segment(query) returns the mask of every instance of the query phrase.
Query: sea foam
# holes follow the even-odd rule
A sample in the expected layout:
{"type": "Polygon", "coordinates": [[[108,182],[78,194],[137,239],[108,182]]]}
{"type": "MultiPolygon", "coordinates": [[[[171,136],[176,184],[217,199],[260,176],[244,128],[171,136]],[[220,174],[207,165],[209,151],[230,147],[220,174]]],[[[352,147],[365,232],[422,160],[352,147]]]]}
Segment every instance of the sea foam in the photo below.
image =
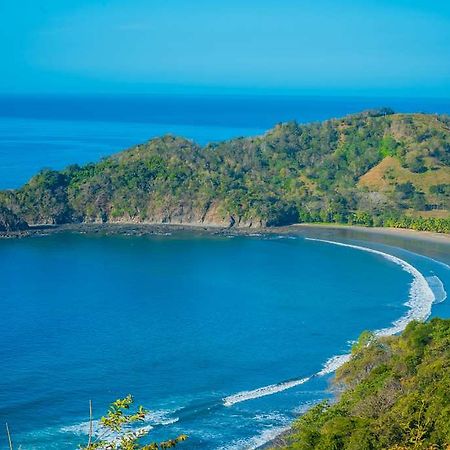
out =
{"type": "Polygon", "coordinates": [[[262,387],[252,390],[243,391],[223,398],[223,404],[226,406],[231,406],[237,403],[262,397],[278,393],[283,391],[305,383],[305,382],[309,381],[310,377],[306,377],[287,381],[262,387]]]}
{"type": "MultiPolygon", "coordinates": [[[[432,306],[435,301],[435,296],[430,286],[422,273],[409,263],[397,257],[381,251],[357,245],[327,240],[311,238],[304,239],[350,248],[375,254],[380,256],[398,265],[413,277],[410,287],[408,300],[403,304],[409,308],[406,313],[398,319],[389,327],[374,331],[377,336],[384,336],[393,335],[399,333],[405,329],[409,322],[415,320],[420,321],[424,321],[430,316],[432,306]]],[[[277,393],[297,386],[305,383],[314,377],[327,375],[335,371],[351,358],[351,354],[336,355],[327,360],[321,370],[312,376],[270,385],[252,390],[243,391],[223,398],[223,404],[228,407],[241,402],[250,400],[277,393]]]]}
{"type": "Polygon", "coordinates": [[[220,447],[216,450],[240,450],[244,449],[249,450],[255,450],[259,448],[266,443],[271,441],[283,433],[287,431],[290,427],[289,425],[283,425],[281,426],[277,426],[264,429],[261,433],[248,439],[240,439],[235,441],[228,445],[220,447]]]}
{"type": "MultiPolygon", "coordinates": [[[[144,430],[149,431],[156,426],[163,426],[170,425],[177,422],[179,418],[172,415],[179,410],[156,410],[147,412],[144,420],[145,426],[129,428],[135,430],[144,430]]],[[[89,435],[90,427],[90,421],[84,421],[76,424],[60,427],[60,432],[67,433],[78,435],[89,435]]],[[[101,424],[100,420],[92,420],[92,426],[93,436],[97,438],[101,436],[107,438],[114,437],[114,433],[107,433],[105,429],[101,424]]]]}
{"type": "Polygon", "coordinates": [[[431,313],[431,309],[435,299],[433,291],[422,273],[409,263],[397,257],[381,251],[357,245],[338,242],[334,241],[310,238],[306,238],[307,240],[321,242],[339,246],[351,248],[379,255],[388,260],[400,266],[405,271],[412,275],[413,279],[410,287],[408,300],[403,304],[409,308],[403,316],[398,319],[389,327],[374,331],[379,336],[391,335],[399,333],[405,329],[409,322],[414,320],[423,321],[427,319],[431,313]]]}
{"type": "Polygon", "coordinates": [[[344,364],[350,360],[351,355],[349,354],[343,354],[341,355],[337,355],[330,358],[326,361],[321,371],[318,372],[317,375],[320,376],[326,375],[334,372],[335,371],[344,364]]]}
{"type": "MultiPolygon", "coordinates": [[[[397,334],[404,330],[409,323],[414,320],[424,321],[430,316],[433,303],[435,302],[435,296],[432,289],[423,275],[413,266],[407,262],[397,257],[381,251],[357,245],[338,242],[334,241],[311,238],[305,238],[307,240],[321,242],[339,246],[347,247],[376,254],[400,266],[404,270],[412,275],[413,279],[410,286],[409,295],[409,299],[403,304],[409,308],[407,312],[393,323],[390,327],[377,330],[374,333],[379,336],[387,336],[397,334]]],[[[325,364],[323,368],[317,375],[321,376],[334,372],[351,358],[350,354],[332,356],[325,364]]]]}

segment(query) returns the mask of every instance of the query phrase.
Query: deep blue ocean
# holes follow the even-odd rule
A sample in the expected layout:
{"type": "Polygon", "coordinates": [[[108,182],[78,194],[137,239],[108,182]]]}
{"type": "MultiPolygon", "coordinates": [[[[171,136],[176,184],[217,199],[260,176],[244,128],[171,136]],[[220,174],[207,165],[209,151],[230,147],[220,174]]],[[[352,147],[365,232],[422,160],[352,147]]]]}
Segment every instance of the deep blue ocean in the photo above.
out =
{"type": "MultiPolygon", "coordinates": [[[[450,284],[450,246],[344,230],[309,229],[289,236],[216,236],[183,232],[154,236],[105,236],[68,233],[15,240],[0,240],[0,423],[8,422],[15,444],[24,450],[73,449],[87,441],[89,400],[93,401],[95,419],[102,415],[112,400],[132,392],[138,402],[151,410],[146,422],[155,441],[186,432],[190,437],[180,449],[249,449],[258,447],[289,425],[292,419],[316,402],[331,395],[328,389],[331,370],[340,362],[332,357],[347,354],[352,341],[364,330],[399,331],[410,319],[434,316],[450,317],[450,302],[444,298],[450,284]]],[[[0,187],[17,187],[40,168],[87,162],[164,132],[183,134],[201,143],[260,132],[282,119],[317,120],[386,104],[400,110],[450,111],[449,102],[417,100],[416,104],[391,101],[300,99],[182,99],[166,103],[159,99],[125,99],[100,101],[69,99],[22,99],[0,101],[0,187]]],[[[0,448],[6,448],[6,437],[0,432],[0,448]]]]}
{"type": "Polygon", "coordinates": [[[190,138],[201,144],[242,136],[261,134],[279,122],[294,120],[302,123],[323,120],[373,108],[388,106],[399,112],[450,113],[450,99],[350,98],[297,97],[281,96],[236,96],[170,97],[166,96],[144,97],[99,97],[95,98],[71,97],[0,97],[0,189],[18,188],[40,169],[45,168],[61,169],[69,164],[84,164],[157,136],[169,133],[190,138]]]}

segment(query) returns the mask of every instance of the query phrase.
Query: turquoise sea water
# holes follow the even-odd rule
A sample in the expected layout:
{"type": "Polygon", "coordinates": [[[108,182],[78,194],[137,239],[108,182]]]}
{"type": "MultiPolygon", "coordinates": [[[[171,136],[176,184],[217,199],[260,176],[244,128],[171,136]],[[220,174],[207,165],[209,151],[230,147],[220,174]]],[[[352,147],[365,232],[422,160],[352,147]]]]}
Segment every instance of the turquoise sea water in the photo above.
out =
{"type": "MultiPolygon", "coordinates": [[[[136,237],[63,234],[29,239],[0,241],[0,358],[3,367],[0,382],[0,416],[13,430],[15,441],[26,449],[71,449],[86,441],[88,400],[93,399],[95,417],[100,416],[110,401],[129,392],[153,411],[146,424],[153,426],[152,437],[161,439],[182,432],[191,436],[183,448],[254,448],[284,428],[295,415],[325,396],[329,375],[309,377],[321,371],[329,357],[345,353],[361,331],[382,329],[409,312],[404,304],[411,294],[411,283],[418,278],[382,254],[305,239],[305,235],[288,237],[218,237],[177,233],[170,236],[136,237]]],[[[450,282],[448,266],[391,246],[334,235],[335,240],[374,248],[401,258],[414,266],[425,277],[438,277],[446,287],[450,282]]],[[[416,312],[427,302],[427,286],[420,282],[412,292],[416,312]]],[[[449,305],[444,301],[433,306],[433,314],[449,317],[449,305]]],[[[308,237],[330,238],[310,230],[308,237]]],[[[436,284],[433,296],[440,295],[436,284]]]]}
{"type": "MultiPolygon", "coordinates": [[[[18,240],[0,240],[0,423],[9,422],[15,444],[25,450],[72,449],[86,441],[89,398],[93,400],[96,419],[112,400],[132,392],[139,402],[153,411],[145,425],[152,426],[151,436],[158,440],[184,432],[190,436],[183,449],[253,449],[280,431],[299,413],[327,395],[329,358],[347,353],[350,343],[365,329],[401,328],[412,317],[428,315],[433,300],[431,314],[450,318],[450,303],[444,298],[449,282],[450,246],[342,230],[311,229],[294,236],[219,237],[190,233],[143,237],[62,234],[18,240]],[[355,247],[338,246],[322,240],[346,243],[355,247]]],[[[128,101],[116,103],[57,99],[0,100],[0,188],[17,187],[42,167],[60,168],[72,163],[83,163],[165,132],[185,135],[202,143],[235,136],[257,134],[282,119],[317,120],[386,104],[400,110],[450,111],[445,101],[353,100],[271,99],[263,101],[206,99],[128,101]]],[[[0,448],[7,446],[4,434],[0,432],[0,448]]]]}

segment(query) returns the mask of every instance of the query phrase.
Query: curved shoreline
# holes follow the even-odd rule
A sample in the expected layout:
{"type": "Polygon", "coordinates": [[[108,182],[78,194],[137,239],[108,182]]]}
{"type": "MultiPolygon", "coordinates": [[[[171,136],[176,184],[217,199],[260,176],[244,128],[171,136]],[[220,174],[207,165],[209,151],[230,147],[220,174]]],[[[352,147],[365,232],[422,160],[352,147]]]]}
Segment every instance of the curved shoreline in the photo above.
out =
{"type": "MultiPolygon", "coordinates": [[[[432,306],[435,300],[435,296],[425,277],[420,271],[410,264],[402,259],[387,253],[367,247],[327,240],[306,237],[306,239],[311,241],[344,247],[375,254],[399,266],[411,275],[413,279],[410,285],[408,299],[402,304],[408,307],[406,313],[391,323],[391,326],[373,331],[377,336],[388,336],[397,334],[403,331],[410,322],[414,320],[423,321],[427,320],[431,314],[432,306]]],[[[318,372],[307,377],[297,378],[229,395],[223,398],[223,406],[230,407],[235,404],[278,393],[305,383],[314,377],[330,374],[349,360],[351,356],[349,353],[331,356],[324,364],[322,369],[318,372]]]]}
{"type": "MultiPolygon", "coordinates": [[[[322,230],[330,232],[334,230],[344,230],[350,232],[362,232],[367,236],[401,236],[407,240],[413,235],[415,241],[429,242],[450,245],[450,236],[433,233],[410,230],[369,228],[353,226],[337,226],[300,224],[287,227],[263,229],[233,229],[185,225],[125,224],[79,224],[77,225],[40,227],[35,229],[31,236],[41,236],[71,232],[90,235],[109,235],[142,236],[150,235],[162,236],[169,234],[181,232],[215,236],[244,236],[255,235],[260,237],[281,235],[285,237],[294,235],[306,237],[308,230],[322,230]]],[[[232,395],[228,406],[243,401],[240,394],[250,394],[252,398],[256,398],[262,395],[269,395],[306,382],[308,379],[294,379],[285,383],[290,385],[285,388],[283,383],[276,384],[232,395]],[[270,388],[266,393],[266,388],[270,388]]],[[[398,264],[413,276],[413,284],[418,272],[429,288],[428,283],[420,272],[408,263],[392,255],[365,247],[323,239],[309,238],[313,240],[324,241],[330,244],[345,246],[375,253],[390,260],[395,259],[394,263],[398,264]]],[[[324,375],[332,372],[346,361],[346,355],[339,355],[325,362],[325,367],[315,375],[324,375]]],[[[271,435],[266,444],[259,443],[265,448],[279,436],[279,432],[275,436],[271,435]]],[[[288,433],[290,429],[278,431],[284,431],[288,433]]],[[[385,330],[392,330],[392,327],[385,330]]],[[[416,319],[412,317],[408,320],[416,319]]],[[[400,329],[394,333],[400,332],[400,329]]]]}
{"type": "Polygon", "coordinates": [[[404,249],[429,258],[445,266],[450,267],[450,234],[442,234],[431,232],[394,228],[381,228],[331,224],[308,224],[304,223],[280,227],[252,228],[232,228],[194,224],[116,223],[80,223],[76,224],[54,225],[44,225],[34,226],[25,231],[11,232],[0,232],[0,240],[18,239],[30,237],[40,237],[57,234],[72,233],[93,236],[158,236],[192,234],[200,236],[232,237],[241,236],[298,236],[318,238],[328,240],[356,240],[364,242],[374,242],[404,249]]]}
{"type": "MultiPolygon", "coordinates": [[[[436,297],[425,276],[413,266],[405,261],[399,258],[384,252],[361,246],[322,239],[312,238],[305,238],[309,240],[327,243],[331,245],[336,245],[353,248],[378,254],[399,265],[413,276],[413,280],[410,290],[410,299],[404,304],[411,308],[401,317],[392,323],[391,327],[375,331],[376,334],[381,336],[394,335],[402,332],[409,322],[413,320],[425,321],[430,317],[436,297]],[[414,305],[411,305],[412,295],[419,299],[420,293],[420,286],[414,286],[417,280],[424,287],[426,285],[430,292],[433,299],[429,298],[421,317],[414,317],[414,305]]],[[[350,360],[351,354],[341,354],[330,358],[325,364],[322,370],[315,375],[321,376],[332,373],[348,361],[350,360]]],[[[259,446],[255,447],[254,450],[260,450],[272,448],[279,440],[283,441],[284,437],[288,436],[291,429],[291,425],[259,446]]],[[[368,229],[364,227],[350,227],[354,230],[360,231],[361,230],[377,233],[377,229],[368,229]]],[[[388,229],[386,233],[378,233],[379,234],[398,235],[398,229],[388,229]]],[[[419,232],[412,230],[399,230],[411,232],[420,235],[415,237],[418,239],[423,238],[422,233],[428,234],[428,232],[419,232]]],[[[327,229],[334,229],[343,227],[327,227],[321,224],[320,228],[327,229]]],[[[446,236],[445,242],[450,244],[450,236],[446,236]]],[[[448,265],[440,261],[435,261],[436,263],[445,265],[449,270],[448,265]]],[[[435,241],[433,236],[427,236],[427,241],[431,240],[435,241]]],[[[417,312],[421,313],[421,307],[417,312]]]]}
{"type": "Polygon", "coordinates": [[[389,236],[394,236],[417,240],[428,241],[450,244],[450,234],[440,233],[428,231],[421,231],[403,228],[383,227],[367,227],[354,225],[338,224],[313,224],[315,223],[308,224],[296,224],[289,226],[296,229],[318,229],[341,230],[357,231],[369,234],[375,234],[389,236]]]}
{"type": "Polygon", "coordinates": [[[424,275],[412,265],[402,259],[387,253],[367,247],[327,240],[311,238],[306,238],[307,240],[325,243],[338,246],[346,247],[375,254],[381,256],[387,260],[399,265],[402,269],[410,274],[413,278],[409,292],[409,299],[403,304],[410,309],[402,316],[393,322],[392,326],[374,331],[378,336],[387,336],[396,334],[402,332],[410,322],[414,320],[423,321],[427,320],[431,314],[432,306],[435,300],[435,296],[424,275]]]}

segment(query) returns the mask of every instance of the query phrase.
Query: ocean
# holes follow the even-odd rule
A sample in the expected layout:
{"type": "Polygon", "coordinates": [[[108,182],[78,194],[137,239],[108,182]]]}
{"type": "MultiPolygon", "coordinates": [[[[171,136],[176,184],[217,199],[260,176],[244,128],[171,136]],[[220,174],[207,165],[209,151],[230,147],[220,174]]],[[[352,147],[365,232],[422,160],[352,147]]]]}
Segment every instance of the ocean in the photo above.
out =
{"type": "Polygon", "coordinates": [[[354,246],[340,246],[327,242],[331,239],[310,231],[300,236],[215,237],[188,233],[147,237],[78,235],[69,233],[28,239],[0,241],[0,358],[3,367],[0,382],[0,418],[9,423],[15,442],[25,449],[73,449],[87,440],[88,401],[92,398],[95,419],[105,413],[108,403],[131,392],[139,403],[152,410],[144,426],[152,426],[151,437],[160,440],[183,433],[190,435],[183,448],[228,449],[255,448],[285,428],[296,415],[321,399],[328,398],[329,373],[338,361],[332,357],[347,354],[351,344],[363,330],[400,331],[411,318],[425,319],[431,313],[448,317],[450,312],[443,288],[450,283],[449,267],[434,260],[392,246],[331,235],[334,240],[354,246]]]}
{"type": "Polygon", "coordinates": [[[154,137],[170,133],[192,139],[203,145],[207,143],[238,137],[262,134],[279,122],[294,120],[302,123],[319,121],[369,109],[387,106],[399,112],[450,113],[450,99],[350,98],[295,97],[283,96],[236,96],[170,97],[166,96],[134,97],[4,97],[0,98],[0,189],[18,188],[38,171],[44,168],[60,169],[71,164],[83,164],[96,161],[111,154],[154,137]]]}
{"type": "MultiPolygon", "coordinates": [[[[0,364],[0,422],[9,424],[15,446],[25,450],[72,449],[87,442],[89,403],[92,399],[96,421],[112,401],[129,393],[150,410],[145,423],[153,440],[163,440],[184,433],[190,436],[180,449],[254,449],[285,429],[296,416],[321,399],[330,397],[329,384],[332,370],[344,360],[353,342],[364,329],[389,334],[400,331],[408,321],[433,316],[450,317],[446,291],[450,283],[450,252],[448,246],[342,230],[308,229],[292,235],[215,236],[192,232],[178,232],[152,236],[107,236],[66,233],[16,240],[0,240],[0,364]]],[[[241,100],[181,99],[183,106],[163,109],[162,117],[142,100],[123,100],[123,107],[114,112],[109,104],[84,103],[79,100],[36,98],[1,104],[0,111],[0,179],[3,189],[19,186],[40,168],[88,162],[161,133],[183,134],[201,143],[262,132],[278,121],[294,118],[300,121],[318,120],[378,105],[366,101],[323,100],[307,108],[307,101],[287,99],[253,102],[241,100]]],[[[448,105],[424,101],[413,109],[449,111],[448,105]]],[[[7,447],[6,436],[0,433],[0,447],[7,447]]],[[[393,100],[381,104],[396,107],[393,100]]]]}

